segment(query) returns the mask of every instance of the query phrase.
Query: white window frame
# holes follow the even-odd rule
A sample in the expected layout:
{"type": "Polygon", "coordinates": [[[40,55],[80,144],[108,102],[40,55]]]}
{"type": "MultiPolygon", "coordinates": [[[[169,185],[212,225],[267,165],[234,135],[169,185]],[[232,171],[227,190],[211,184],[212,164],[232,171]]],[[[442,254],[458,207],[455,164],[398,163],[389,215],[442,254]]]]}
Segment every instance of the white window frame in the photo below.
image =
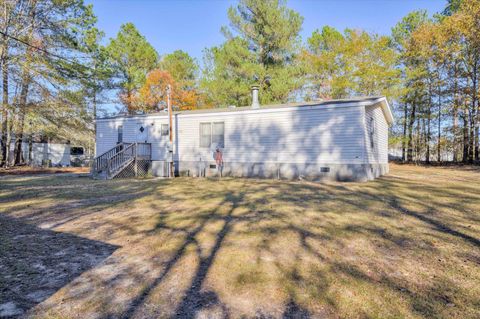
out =
{"type": "Polygon", "coordinates": [[[222,148],[226,147],[225,146],[225,122],[223,121],[218,121],[214,122],[200,122],[199,125],[199,147],[202,148],[209,148],[212,146],[213,140],[214,125],[217,124],[222,124],[223,126],[223,134],[218,136],[222,136],[221,147],[222,148]],[[209,141],[208,146],[204,143],[202,143],[202,126],[209,127],[208,133],[203,135],[208,135],[209,137],[208,136],[209,141]]]}

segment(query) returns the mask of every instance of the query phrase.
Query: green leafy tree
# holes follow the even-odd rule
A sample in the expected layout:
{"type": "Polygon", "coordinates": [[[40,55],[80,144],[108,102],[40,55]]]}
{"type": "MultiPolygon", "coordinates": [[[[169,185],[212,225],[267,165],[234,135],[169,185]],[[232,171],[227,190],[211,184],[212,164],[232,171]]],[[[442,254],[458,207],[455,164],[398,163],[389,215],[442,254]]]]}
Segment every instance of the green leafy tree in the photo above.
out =
{"type": "MultiPolygon", "coordinates": [[[[463,1],[464,0],[447,0],[448,3],[446,7],[443,12],[444,15],[450,16],[455,13],[459,10],[463,1]]],[[[474,1],[476,0],[471,0],[474,1]]]]}
{"type": "Polygon", "coordinates": [[[315,30],[307,40],[307,50],[302,53],[302,60],[308,82],[305,88],[307,99],[316,99],[320,98],[325,99],[346,97],[348,88],[347,69],[347,64],[343,56],[345,41],[346,40],[342,34],[334,28],[326,26],[319,30],[315,30]]]}
{"type": "Polygon", "coordinates": [[[244,105],[250,100],[250,86],[258,83],[261,87],[260,99],[262,103],[279,102],[285,102],[301,85],[300,69],[296,57],[299,50],[300,40],[299,34],[304,19],[294,10],[287,8],[284,1],[272,0],[265,1],[241,0],[236,7],[231,7],[228,12],[231,28],[223,27],[222,31],[227,39],[226,43],[218,47],[206,51],[206,60],[207,68],[203,85],[207,90],[212,101],[218,101],[222,104],[229,103],[244,105]],[[227,89],[220,88],[225,85],[224,80],[228,80],[227,89]]]}
{"type": "Polygon", "coordinates": [[[44,0],[37,0],[33,1],[17,1],[18,7],[16,18],[7,21],[15,31],[14,38],[10,38],[10,43],[15,43],[13,55],[8,58],[10,62],[8,68],[14,76],[7,75],[7,80],[14,81],[13,85],[19,89],[10,98],[14,105],[11,109],[11,120],[9,126],[15,133],[15,141],[14,164],[20,164],[24,163],[22,148],[22,143],[26,138],[25,133],[31,131],[27,119],[31,115],[40,114],[39,110],[47,98],[54,98],[62,88],[77,85],[76,81],[79,63],[77,57],[81,52],[80,47],[84,31],[94,26],[96,19],[93,13],[91,5],[85,5],[83,1],[77,0],[54,1],[44,0]]]}
{"type": "Polygon", "coordinates": [[[302,57],[307,78],[307,99],[330,98],[343,98],[356,95],[385,95],[391,98],[396,97],[396,88],[398,81],[398,70],[396,66],[396,53],[389,37],[370,34],[366,32],[348,29],[342,34],[333,28],[326,26],[321,31],[316,30],[307,41],[308,45],[307,51],[303,52],[302,57]]]}
{"type": "Polygon", "coordinates": [[[199,67],[196,61],[187,53],[181,50],[177,50],[172,53],[163,56],[160,62],[160,68],[170,73],[175,81],[185,90],[191,89],[195,88],[197,84],[199,67]]]}
{"type": "Polygon", "coordinates": [[[211,104],[226,105],[247,105],[250,101],[250,86],[255,75],[259,74],[263,71],[262,67],[258,64],[256,55],[249,50],[247,41],[237,37],[226,41],[223,45],[206,50],[205,55],[205,66],[201,86],[207,92],[209,99],[207,103],[211,104]]]}
{"type": "Polygon", "coordinates": [[[421,61],[415,54],[411,54],[411,48],[415,48],[411,44],[411,39],[414,32],[429,21],[427,13],[424,9],[420,11],[413,11],[403,18],[396,26],[392,28],[392,37],[398,53],[398,64],[402,71],[401,80],[402,85],[400,93],[399,106],[402,108],[400,122],[402,125],[402,160],[413,161],[414,142],[413,138],[414,130],[414,126],[417,120],[418,105],[424,95],[425,87],[422,81],[424,77],[424,66],[421,61]]]}
{"type": "Polygon", "coordinates": [[[85,74],[79,80],[81,86],[81,90],[89,101],[89,109],[92,119],[95,119],[102,110],[101,105],[105,102],[106,98],[104,93],[113,88],[112,78],[114,75],[114,69],[110,59],[106,48],[100,44],[104,36],[104,33],[96,28],[90,28],[85,33],[82,46],[82,51],[88,55],[88,60],[81,67],[79,71],[85,74]]]}
{"type": "Polygon", "coordinates": [[[145,82],[146,74],[157,66],[158,60],[158,54],[148,41],[140,33],[132,23],[126,23],[121,26],[116,38],[110,40],[107,49],[116,73],[117,82],[117,86],[120,90],[120,96],[122,101],[128,110],[132,110],[131,104],[133,93],[145,82]]]}

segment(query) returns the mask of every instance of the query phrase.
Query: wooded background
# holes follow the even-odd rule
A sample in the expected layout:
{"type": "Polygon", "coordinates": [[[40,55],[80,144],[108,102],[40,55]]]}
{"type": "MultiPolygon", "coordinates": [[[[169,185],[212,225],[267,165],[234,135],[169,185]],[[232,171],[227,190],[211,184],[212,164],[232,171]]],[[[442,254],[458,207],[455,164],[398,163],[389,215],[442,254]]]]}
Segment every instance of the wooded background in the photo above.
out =
{"type": "Polygon", "coordinates": [[[390,145],[403,161],[447,161],[471,163],[479,162],[479,139],[480,111],[479,96],[480,46],[480,1],[450,0],[444,11],[431,16],[425,11],[413,11],[396,24],[389,36],[352,29],[340,31],[328,26],[317,29],[303,43],[299,35],[304,19],[281,0],[258,1],[241,0],[227,12],[231,24],[220,29],[226,38],[222,45],[206,49],[202,65],[181,49],[161,57],[131,22],[122,25],[116,37],[108,40],[96,26],[97,21],[92,6],[84,4],[82,0],[1,0],[0,11],[0,59],[2,85],[0,162],[2,166],[24,164],[21,142],[37,140],[64,140],[74,145],[94,149],[94,118],[106,114],[106,106],[117,101],[123,105],[123,111],[132,114],[159,111],[166,106],[166,85],[172,86],[174,107],[180,109],[190,109],[250,105],[250,86],[260,85],[260,104],[332,99],[371,95],[386,95],[394,109],[396,123],[391,129],[390,145]],[[13,159],[7,154],[14,135],[15,149],[13,159]]]}

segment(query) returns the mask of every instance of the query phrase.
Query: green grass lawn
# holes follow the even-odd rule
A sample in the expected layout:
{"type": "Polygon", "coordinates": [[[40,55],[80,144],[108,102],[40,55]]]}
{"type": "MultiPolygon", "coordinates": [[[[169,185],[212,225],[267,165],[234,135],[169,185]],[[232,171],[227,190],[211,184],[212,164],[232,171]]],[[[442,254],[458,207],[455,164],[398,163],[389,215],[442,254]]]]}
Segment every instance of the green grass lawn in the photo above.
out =
{"type": "Polygon", "coordinates": [[[471,167],[455,168],[428,168],[392,165],[389,175],[368,183],[339,183],[317,184],[312,182],[245,179],[202,179],[93,181],[85,177],[59,176],[6,176],[0,179],[0,314],[23,314],[43,318],[164,318],[172,317],[227,318],[480,318],[480,169],[471,167]]]}

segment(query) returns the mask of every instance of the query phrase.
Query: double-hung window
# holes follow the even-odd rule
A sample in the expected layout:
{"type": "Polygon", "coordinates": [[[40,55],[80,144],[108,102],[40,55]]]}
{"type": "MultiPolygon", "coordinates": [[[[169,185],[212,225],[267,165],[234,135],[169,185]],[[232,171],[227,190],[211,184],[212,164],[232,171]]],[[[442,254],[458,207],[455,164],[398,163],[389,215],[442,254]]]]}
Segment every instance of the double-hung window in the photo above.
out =
{"type": "Polygon", "coordinates": [[[202,122],[199,127],[200,129],[200,147],[204,148],[208,148],[212,146],[212,145],[216,147],[224,148],[224,122],[202,122]]]}

